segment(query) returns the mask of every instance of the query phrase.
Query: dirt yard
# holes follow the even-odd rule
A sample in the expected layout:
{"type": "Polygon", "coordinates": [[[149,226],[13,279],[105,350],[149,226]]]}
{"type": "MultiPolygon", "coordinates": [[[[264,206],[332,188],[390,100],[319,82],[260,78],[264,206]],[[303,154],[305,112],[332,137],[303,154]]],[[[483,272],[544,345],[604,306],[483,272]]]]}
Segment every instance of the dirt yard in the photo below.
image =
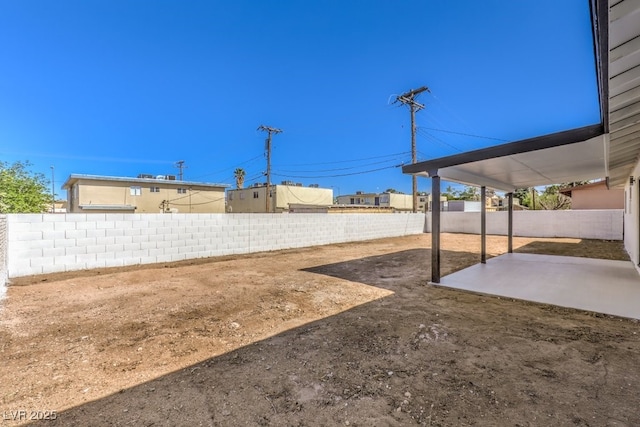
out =
{"type": "MultiPolygon", "coordinates": [[[[625,319],[429,286],[430,235],[423,235],[153,266],[32,277],[14,280],[0,306],[0,426],[28,423],[23,417],[55,418],[44,425],[117,426],[405,426],[640,426],[640,323],[625,319]]],[[[620,242],[514,238],[515,251],[619,259],[628,259],[620,242]]],[[[442,275],[476,264],[480,248],[479,236],[444,234],[442,275]]],[[[492,256],[506,252],[506,238],[489,236],[487,247],[492,256]]]]}

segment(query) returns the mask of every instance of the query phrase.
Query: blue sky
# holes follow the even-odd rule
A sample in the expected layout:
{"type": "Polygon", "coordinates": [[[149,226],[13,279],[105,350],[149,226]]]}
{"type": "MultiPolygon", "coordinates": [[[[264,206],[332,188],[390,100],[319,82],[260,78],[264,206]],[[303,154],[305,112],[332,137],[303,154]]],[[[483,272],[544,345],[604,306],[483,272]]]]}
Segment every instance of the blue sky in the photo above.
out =
{"type": "MultiPolygon", "coordinates": [[[[412,179],[395,166],[410,162],[410,116],[407,107],[390,104],[397,94],[425,85],[432,91],[419,96],[426,108],[417,114],[419,161],[596,123],[599,115],[588,0],[388,1],[367,0],[229,1],[104,0],[0,1],[0,161],[30,160],[34,171],[50,176],[53,165],[58,196],[66,197],[60,186],[71,173],[135,177],[138,173],[177,174],[174,162],[185,160],[185,180],[233,184],[233,169],[245,168],[248,184],[265,181],[264,133],[256,130],[262,124],[284,130],[273,138],[272,182],[287,180],[330,187],[342,194],[391,188],[410,193],[412,179]]],[[[419,191],[430,191],[429,179],[419,179],[419,191]]]]}

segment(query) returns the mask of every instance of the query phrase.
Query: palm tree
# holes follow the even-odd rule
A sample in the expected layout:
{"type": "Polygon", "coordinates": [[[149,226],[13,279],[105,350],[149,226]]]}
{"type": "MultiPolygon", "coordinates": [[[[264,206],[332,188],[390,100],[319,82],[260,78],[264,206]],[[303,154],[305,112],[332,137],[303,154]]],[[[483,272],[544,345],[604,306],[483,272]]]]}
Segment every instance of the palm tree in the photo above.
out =
{"type": "Polygon", "coordinates": [[[246,173],[245,173],[244,169],[240,168],[236,168],[238,169],[235,169],[234,174],[237,189],[242,189],[244,185],[244,181],[246,173]]]}

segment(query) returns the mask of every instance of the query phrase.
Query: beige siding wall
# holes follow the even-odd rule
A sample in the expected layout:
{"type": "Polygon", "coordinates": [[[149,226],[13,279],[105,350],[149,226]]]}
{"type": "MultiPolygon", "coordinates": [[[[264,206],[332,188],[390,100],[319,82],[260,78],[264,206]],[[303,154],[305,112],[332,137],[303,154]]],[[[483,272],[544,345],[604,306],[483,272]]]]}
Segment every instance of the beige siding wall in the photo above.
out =
{"type": "MultiPolygon", "coordinates": [[[[412,210],[413,206],[413,200],[411,194],[403,194],[391,193],[387,196],[389,196],[389,205],[396,209],[401,210],[412,210]]],[[[424,203],[421,204],[424,206],[424,203]]]]}
{"type": "Polygon", "coordinates": [[[572,191],[571,204],[571,208],[575,210],[588,209],[624,209],[624,190],[620,189],[613,189],[607,190],[604,184],[601,186],[588,187],[581,189],[572,191]]]}
{"type": "Polygon", "coordinates": [[[235,190],[229,190],[227,194],[227,204],[231,213],[266,213],[266,202],[265,197],[266,191],[266,187],[252,187],[250,188],[235,190]]]}
{"type": "MultiPolygon", "coordinates": [[[[72,212],[83,212],[80,205],[114,205],[118,204],[123,205],[131,205],[136,206],[136,202],[129,194],[130,190],[128,185],[109,182],[99,182],[95,183],[77,183],[77,189],[76,193],[78,196],[77,202],[74,204],[72,212]]],[[[159,211],[154,212],[158,213],[159,211]]]]}
{"type": "Polygon", "coordinates": [[[322,205],[326,205],[328,206],[333,204],[333,190],[329,189],[291,186],[278,185],[276,187],[277,191],[276,196],[278,210],[289,210],[289,204],[322,205]]]}
{"type": "MultiPolygon", "coordinates": [[[[410,194],[390,193],[382,193],[378,194],[374,193],[366,193],[368,194],[350,195],[346,195],[338,197],[338,204],[344,204],[369,205],[376,206],[375,200],[377,197],[379,202],[377,206],[386,207],[391,207],[397,210],[408,211],[412,210],[413,204],[412,196],[410,194]],[[354,199],[354,203],[351,203],[351,199],[354,199]]],[[[430,200],[430,196],[424,196],[418,195],[418,211],[424,211],[426,204],[430,200]]]]}
{"type": "Polygon", "coordinates": [[[69,212],[90,212],[81,208],[82,205],[131,205],[136,207],[135,213],[162,213],[162,200],[168,200],[167,208],[172,212],[179,213],[223,213],[225,209],[224,190],[213,190],[209,187],[191,186],[175,184],[170,185],[160,180],[156,183],[136,183],[105,181],[92,181],[75,183],[73,188],[69,192],[69,212]],[[132,194],[132,187],[139,187],[139,195],[132,194]],[[178,188],[185,188],[187,193],[178,193],[178,188]],[[152,192],[151,187],[158,188],[159,192],[152,192]]]}
{"type": "MultiPolygon", "coordinates": [[[[283,212],[289,210],[289,204],[306,205],[332,205],[333,201],[333,191],[329,189],[279,185],[275,185],[270,187],[272,196],[270,203],[270,212],[283,212]]],[[[227,194],[227,203],[230,208],[229,211],[233,213],[266,213],[266,186],[254,187],[238,190],[229,190],[227,194]]]]}

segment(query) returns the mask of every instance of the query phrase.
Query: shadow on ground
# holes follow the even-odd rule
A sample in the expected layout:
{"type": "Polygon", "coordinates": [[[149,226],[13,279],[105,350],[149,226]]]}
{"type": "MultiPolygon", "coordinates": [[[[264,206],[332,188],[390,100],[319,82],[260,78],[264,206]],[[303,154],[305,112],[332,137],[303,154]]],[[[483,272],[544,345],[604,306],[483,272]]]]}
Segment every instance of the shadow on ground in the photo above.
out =
{"type": "MultiPolygon", "coordinates": [[[[640,350],[636,323],[609,318],[597,318],[580,312],[453,291],[428,285],[430,250],[417,249],[309,268],[304,271],[380,287],[393,291],[392,295],[305,325],[92,402],[61,412],[51,425],[233,426],[244,425],[302,426],[307,425],[391,426],[412,425],[449,426],[481,425],[606,425],[617,421],[623,425],[640,425],[640,379],[637,373],[637,355],[640,350]]],[[[443,275],[477,262],[477,253],[443,251],[443,275]]]]}
{"type": "Polygon", "coordinates": [[[619,241],[595,240],[580,239],[573,242],[566,242],[548,241],[542,240],[529,243],[516,249],[515,252],[520,253],[526,253],[552,255],[569,256],[615,260],[629,260],[628,254],[624,248],[623,242],[619,241]]]}

